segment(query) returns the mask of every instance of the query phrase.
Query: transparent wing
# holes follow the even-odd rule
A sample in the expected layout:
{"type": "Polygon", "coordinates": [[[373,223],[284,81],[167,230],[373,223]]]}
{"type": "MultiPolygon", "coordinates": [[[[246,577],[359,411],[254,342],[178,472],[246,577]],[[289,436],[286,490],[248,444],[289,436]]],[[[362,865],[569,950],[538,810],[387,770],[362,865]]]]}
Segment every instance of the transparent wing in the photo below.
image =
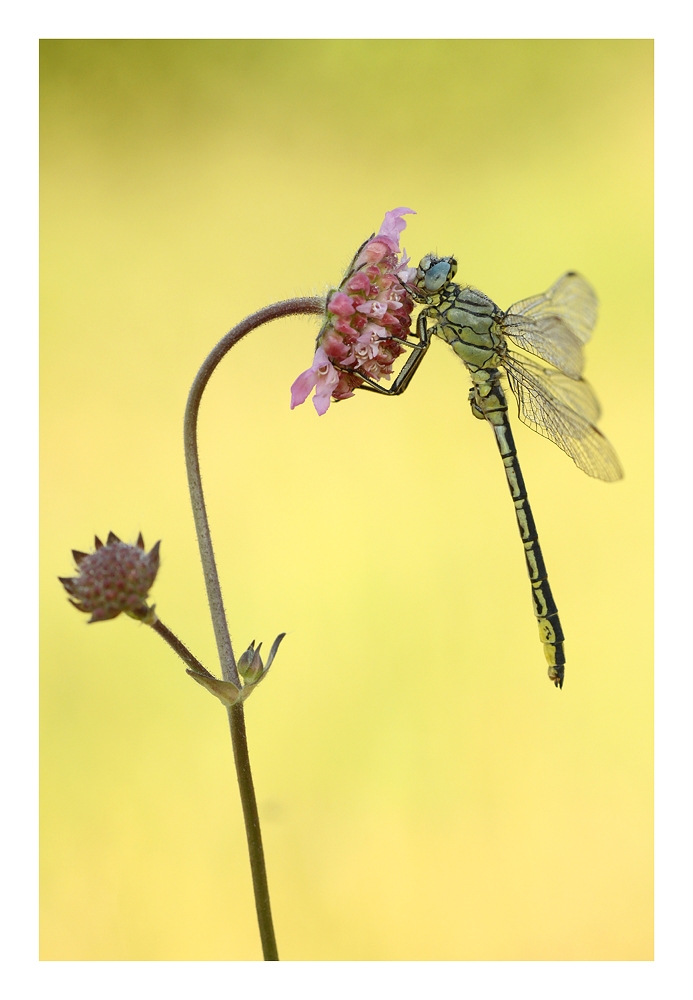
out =
{"type": "Polygon", "coordinates": [[[519,419],[536,432],[550,440],[570,456],[579,468],[589,475],[607,481],[615,481],[623,476],[614,448],[594,425],[599,415],[599,405],[588,382],[569,378],[559,371],[548,369],[509,351],[505,361],[505,367],[510,387],[517,400],[519,419]]]}
{"type": "Polygon", "coordinates": [[[558,279],[548,291],[513,304],[500,322],[503,332],[519,346],[555,366],[571,378],[579,379],[583,369],[582,347],[589,339],[596,322],[598,301],[592,287],[576,272],[569,272],[558,279]]]}
{"type": "Polygon", "coordinates": [[[554,368],[545,367],[537,364],[529,359],[511,351],[511,355],[513,362],[529,375],[533,376],[537,383],[543,387],[546,395],[551,397],[561,404],[584,418],[590,424],[596,424],[601,414],[601,408],[596,396],[590,384],[583,379],[572,379],[554,368]]]}

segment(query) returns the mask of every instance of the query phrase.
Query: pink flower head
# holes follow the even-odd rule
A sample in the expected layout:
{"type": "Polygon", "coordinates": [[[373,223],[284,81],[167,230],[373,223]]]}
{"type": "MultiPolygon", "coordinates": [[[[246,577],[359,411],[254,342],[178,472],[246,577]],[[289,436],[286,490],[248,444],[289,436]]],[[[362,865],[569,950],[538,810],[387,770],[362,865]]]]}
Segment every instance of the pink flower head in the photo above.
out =
{"type": "Polygon", "coordinates": [[[363,382],[363,375],[374,381],[391,378],[393,362],[405,351],[401,344],[409,335],[414,302],[404,286],[417,272],[407,266],[409,259],[399,245],[399,238],[406,225],[403,215],[416,214],[413,210],[401,207],[386,213],[381,229],[359,249],[339,288],[328,295],[325,320],[317,339],[317,347],[312,366],[296,378],[291,388],[291,409],[304,402],[314,387],[313,405],[320,416],[326,412],[332,399],[338,400],[353,397],[355,388],[363,382]]]}

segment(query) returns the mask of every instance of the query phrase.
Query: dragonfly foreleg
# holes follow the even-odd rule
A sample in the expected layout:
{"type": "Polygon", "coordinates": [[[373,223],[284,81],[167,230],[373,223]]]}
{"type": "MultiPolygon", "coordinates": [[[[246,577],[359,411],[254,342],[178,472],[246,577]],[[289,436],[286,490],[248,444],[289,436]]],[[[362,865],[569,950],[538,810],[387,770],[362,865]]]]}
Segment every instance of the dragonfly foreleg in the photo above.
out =
{"type": "Polygon", "coordinates": [[[417,330],[418,342],[413,344],[408,343],[404,345],[411,348],[412,352],[390,387],[385,387],[359,372],[355,372],[364,380],[357,388],[390,396],[398,395],[404,392],[409,385],[431,343],[431,334],[427,328],[425,315],[421,312],[417,321],[417,330]]]}

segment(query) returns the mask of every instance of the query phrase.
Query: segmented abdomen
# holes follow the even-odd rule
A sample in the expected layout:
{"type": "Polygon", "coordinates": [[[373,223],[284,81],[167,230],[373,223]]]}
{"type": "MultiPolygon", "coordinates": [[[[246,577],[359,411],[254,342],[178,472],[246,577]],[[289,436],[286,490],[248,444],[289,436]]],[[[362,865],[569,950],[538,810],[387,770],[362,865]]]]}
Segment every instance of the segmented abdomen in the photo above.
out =
{"type": "Polygon", "coordinates": [[[510,491],[514,503],[517,522],[524,548],[528,574],[531,581],[534,612],[538,622],[540,638],[548,664],[548,676],[558,688],[563,686],[565,659],[563,643],[564,636],[558,613],[548,580],[547,573],[517,455],[510,425],[507,419],[507,406],[500,386],[495,385],[505,406],[495,412],[504,419],[492,423],[499,450],[501,454],[510,491]]]}

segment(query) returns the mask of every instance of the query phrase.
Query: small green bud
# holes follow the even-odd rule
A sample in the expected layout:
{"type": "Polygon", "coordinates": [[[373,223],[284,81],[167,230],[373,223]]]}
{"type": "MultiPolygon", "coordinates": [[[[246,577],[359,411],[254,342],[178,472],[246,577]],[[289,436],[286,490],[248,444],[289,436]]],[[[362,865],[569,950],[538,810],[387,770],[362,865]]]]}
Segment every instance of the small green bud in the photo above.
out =
{"type": "Polygon", "coordinates": [[[239,673],[243,678],[246,684],[252,684],[256,682],[263,673],[264,667],[260,654],[261,642],[255,650],[253,641],[239,659],[238,666],[239,673]]]}
{"type": "Polygon", "coordinates": [[[254,646],[255,640],[253,640],[246,651],[239,658],[237,666],[239,673],[243,678],[252,663],[255,652],[254,646]]]}

